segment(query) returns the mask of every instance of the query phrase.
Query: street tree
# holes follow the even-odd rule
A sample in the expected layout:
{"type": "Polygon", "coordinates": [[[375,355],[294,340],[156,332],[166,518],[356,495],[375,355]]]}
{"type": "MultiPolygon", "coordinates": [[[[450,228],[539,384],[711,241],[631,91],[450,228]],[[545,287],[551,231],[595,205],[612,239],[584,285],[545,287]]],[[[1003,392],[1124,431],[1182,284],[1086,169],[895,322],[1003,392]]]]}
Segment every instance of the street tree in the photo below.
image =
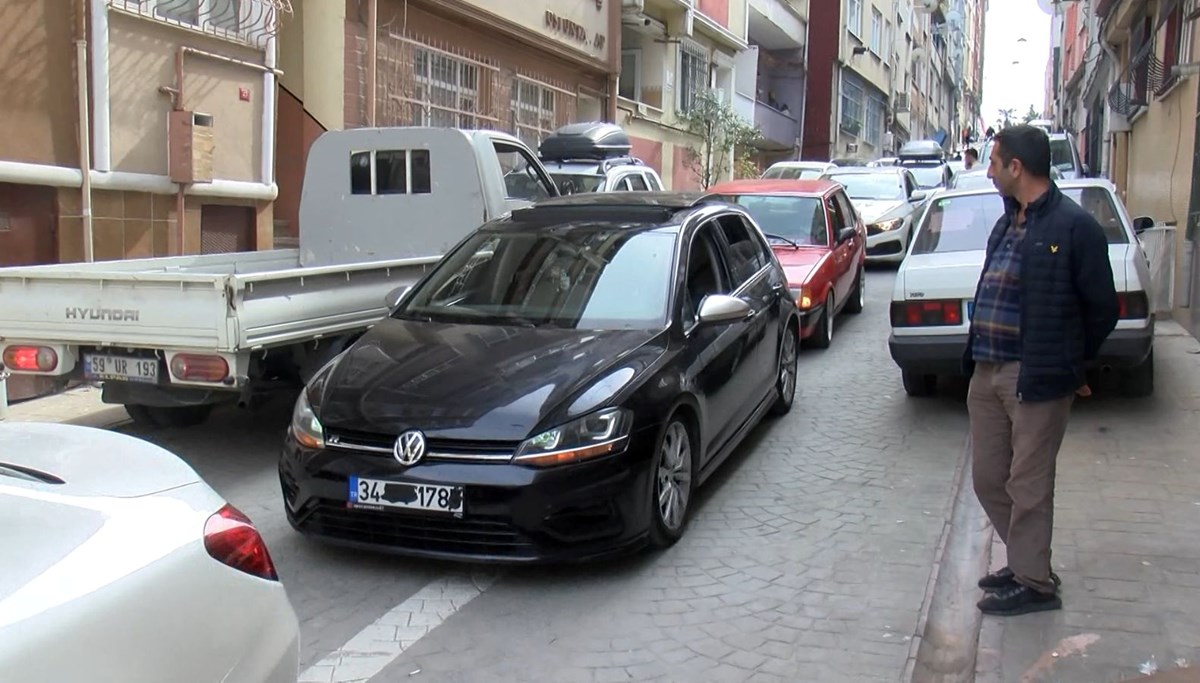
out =
{"type": "Polygon", "coordinates": [[[1037,111],[1033,104],[1030,104],[1029,108],[1023,117],[1023,122],[1027,124],[1036,119],[1040,118],[1041,116],[1040,112],[1037,111]]]}
{"type": "Polygon", "coordinates": [[[748,174],[753,166],[749,161],[749,147],[760,138],[760,131],[756,126],[742,118],[717,90],[705,89],[696,93],[689,109],[679,115],[680,122],[687,131],[699,138],[698,142],[690,143],[685,152],[685,159],[688,167],[698,178],[702,189],[706,190],[733,169],[740,176],[748,174]]]}

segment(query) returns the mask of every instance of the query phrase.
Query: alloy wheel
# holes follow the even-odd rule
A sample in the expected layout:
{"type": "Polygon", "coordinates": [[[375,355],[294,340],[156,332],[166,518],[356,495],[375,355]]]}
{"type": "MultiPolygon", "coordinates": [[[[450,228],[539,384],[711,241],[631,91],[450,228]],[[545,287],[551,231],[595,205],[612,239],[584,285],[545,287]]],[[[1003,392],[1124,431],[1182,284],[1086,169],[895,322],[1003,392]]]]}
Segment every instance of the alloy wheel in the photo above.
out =
{"type": "Polygon", "coordinates": [[[684,523],[691,492],[692,470],[692,457],[689,434],[685,426],[679,421],[672,421],[663,438],[657,474],[657,486],[656,490],[659,516],[664,526],[672,532],[678,531],[684,523]]]}
{"type": "Polygon", "coordinates": [[[788,404],[792,403],[796,386],[797,364],[797,346],[796,337],[790,330],[784,333],[783,348],[781,356],[781,362],[779,382],[780,388],[780,398],[788,404]]]}

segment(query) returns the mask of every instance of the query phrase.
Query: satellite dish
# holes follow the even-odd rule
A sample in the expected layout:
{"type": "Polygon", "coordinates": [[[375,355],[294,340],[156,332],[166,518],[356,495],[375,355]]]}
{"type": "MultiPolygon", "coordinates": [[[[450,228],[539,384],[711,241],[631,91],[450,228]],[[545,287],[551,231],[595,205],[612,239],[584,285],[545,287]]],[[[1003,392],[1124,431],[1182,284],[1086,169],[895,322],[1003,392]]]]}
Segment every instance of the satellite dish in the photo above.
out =
{"type": "Polygon", "coordinates": [[[1037,0],[1038,8],[1044,13],[1054,15],[1054,7],[1057,3],[1057,0],[1037,0]]]}

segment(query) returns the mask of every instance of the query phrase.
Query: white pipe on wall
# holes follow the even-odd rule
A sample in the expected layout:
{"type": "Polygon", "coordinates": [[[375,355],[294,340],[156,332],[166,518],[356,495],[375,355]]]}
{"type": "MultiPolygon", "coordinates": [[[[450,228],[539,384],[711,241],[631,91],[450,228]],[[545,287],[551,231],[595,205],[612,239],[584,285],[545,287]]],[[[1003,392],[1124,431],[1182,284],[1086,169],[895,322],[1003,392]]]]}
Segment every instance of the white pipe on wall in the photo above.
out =
{"type": "MultiPolygon", "coordinates": [[[[264,185],[274,185],[275,155],[276,83],[275,71],[277,55],[276,56],[277,45],[275,33],[271,31],[267,37],[265,49],[265,65],[268,70],[263,72],[263,95],[261,157],[261,180],[264,185]]],[[[277,24],[279,20],[277,15],[272,19],[277,24]]]]}
{"type": "Polygon", "coordinates": [[[109,75],[109,45],[108,0],[92,0],[91,5],[92,37],[91,44],[93,111],[93,140],[94,152],[93,165],[96,170],[103,172],[111,171],[111,145],[109,75]]]}
{"type": "MultiPolygon", "coordinates": [[[[82,186],[83,176],[78,168],[74,168],[0,160],[0,182],[57,187],[78,188],[82,186]]],[[[100,172],[92,170],[90,180],[93,187],[107,190],[145,192],[154,194],[175,195],[177,187],[167,176],[124,172],[100,172]]],[[[187,195],[272,201],[277,198],[278,188],[274,183],[268,184],[227,180],[215,180],[210,183],[192,184],[186,190],[187,195]]]]}

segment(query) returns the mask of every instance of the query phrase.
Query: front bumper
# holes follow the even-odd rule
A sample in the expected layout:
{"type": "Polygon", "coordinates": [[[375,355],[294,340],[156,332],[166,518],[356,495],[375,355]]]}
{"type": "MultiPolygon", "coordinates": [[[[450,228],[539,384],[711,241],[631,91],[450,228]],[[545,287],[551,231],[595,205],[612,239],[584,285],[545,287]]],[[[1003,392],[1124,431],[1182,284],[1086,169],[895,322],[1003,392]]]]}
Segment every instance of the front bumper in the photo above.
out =
{"type": "Polygon", "coordinates": [[[907,247],[910,224],[905,223],[897,229],[868,235],[866,241],[866,260],[873,262],[899,262],[903,261],[907,247]]]}
{"type": "Polygon", "coordinates": [[[389,456],[331,449],[311,450],[299,446],[289,433],[280,462],[280,476],[287,519],[301,533],[340,544],[381,550],[409,556],[507,563],[578,561],[635,550],[645,544],[650,520],[650,468],[657,430],[643,429],[633,433],[625,451],[591,461],[542,469],[505,463],[425,462],[406,469],[389,456]],[[366,478],[465,487],[463,517],[398,509],[372,510],[348,507],[348,479],[353,475],[366,478]]]}
{"type": "MultiPolygon", "coordinates": [[[[892,334],[889,338],[889,350],[893,359],[902,370],[914,373],[951,376],[963,374],[963,360],[966,350],[967,334],[944,335],[898,336],[892,334]]],[[[1115,368],[1128,368],[1140,365],[1149,355],[1153,346],[1153,327],[1140,330],[1115,330],[1105,341],[1096,360],[1089,363],[1089,367],[1109,366],[1115,368]]]]}
{"type": "Polygon", "coordinates": [[[817,329],[820,320],[825,309],[825,304],[819,304],[808,309],[798,309],[800,314],[799,320],[801,333],[800,334],[801,339],[807,339],[811,337],[817,329]]]}

